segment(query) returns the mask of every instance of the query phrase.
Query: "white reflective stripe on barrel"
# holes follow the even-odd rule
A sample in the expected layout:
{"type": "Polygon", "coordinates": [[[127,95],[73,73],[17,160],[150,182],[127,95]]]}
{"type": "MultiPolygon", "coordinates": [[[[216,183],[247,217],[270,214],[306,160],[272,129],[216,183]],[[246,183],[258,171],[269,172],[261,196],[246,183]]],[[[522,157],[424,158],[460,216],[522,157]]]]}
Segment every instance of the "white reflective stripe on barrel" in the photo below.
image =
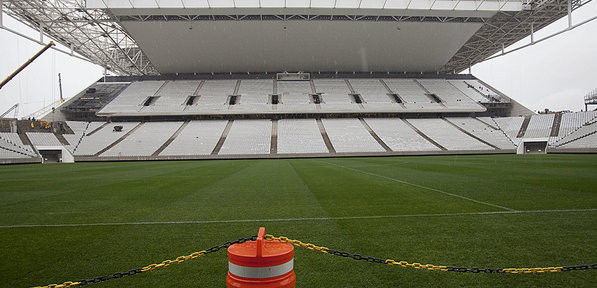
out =
{"type": "Polygon", "coordinates": [[[283,264],[269,267],[252,267],[240,266],[229,262],[229,272],[234,275],[241,277],[248,278],[268,278],[280,276],[285,274],[293,270],[293,259],[283,264]]]}

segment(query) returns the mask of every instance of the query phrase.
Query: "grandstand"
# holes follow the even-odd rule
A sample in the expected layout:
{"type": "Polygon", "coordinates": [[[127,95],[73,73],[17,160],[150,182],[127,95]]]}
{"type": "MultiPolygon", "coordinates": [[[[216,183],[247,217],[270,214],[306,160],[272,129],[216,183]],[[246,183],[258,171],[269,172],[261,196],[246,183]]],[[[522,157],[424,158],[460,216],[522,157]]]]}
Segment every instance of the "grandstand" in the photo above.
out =
{"type": "Polygon", "coordinates": [[[278,80],[293,75],[262,73],[247,77],[240,74],[220,75],[164,75],[148,80],[117,76],[105,77],[58,108],[50,118],[65,118],[52,124],[61,129],[33,128],[25,122],[18,127],[25,127],[10,137],[21,149],[16,152],[6,144],[5,160],[28,158],[38,160],[38,147],[63,147],[74,155],[74,161],[253,158],[316,157],[457,154],[492,154],[515,153],[527,142],[545,141],[548,152],[588,152],[597,150],[593,137],[597,115],[595,111],[571,113],[535,114],[495,89],[470,75],[421,75],[398,73],[354,73],[348,74],[302,73],[303,80],[278,80]],[[94,99],[94,93],[101,93],[98,99],[109,97],[111,101],[96,101],[84,108],[85,99],[94,99]]]}
{"type": "MultiPolygon", "coordinates": [[[[544,142],[548,152],[595,152],[595,112],[536,114],[473,75],[456,73],[534,32],[504,29],[513,23],[532,23],[537,30],[563,16],[564,1],[484,1],[478,6],[472,1],[414,1],[407,5],[399,1],[365,1],[356,6],[348,0],[332,4],[314,0],[309,4],[278,2],[258,4],[229,2],[184,4],[159,0],[152,3],[121,1],[84,1],[78,8],[39,6],[44,11],[75,16],[86,11],[85,17],[109,18],[137,50],[119,50],[138,54],[133,58],[115,53],[97,58],[105,44],[91,37],[92,45],[80,45],[77,52],[102,65],[107,62],[122,75],[104,77],[58,107],[39,122],[7,123],[2,141],[2,163],[43,160],[49,149],[62,149],[76,161],[309,157],[331,157],[369,155],[484,154],[525,152],[524,142],[544,142]],[[498,42],[476,41],[491,34],[498,42]],[[393,51],[409,54],[407,58],[396,55],[393,51]],[[548,16],[539,19],[532,16],[538,13],[548,16]],[[311,71],[293,73],[283,71],[311,71]]],[[[30,25],[34,16],[41,21],[46,19],[13,2],[6,4],[8,14],[30,25]]],[[[77,40],[50,27],[46,32],[72,44],[77,40]]],[[[584,1],[571,1],[571,11],[583,5],[584,1]]],[[[123,36],[108,35],[108,40],[123,36]]]]}

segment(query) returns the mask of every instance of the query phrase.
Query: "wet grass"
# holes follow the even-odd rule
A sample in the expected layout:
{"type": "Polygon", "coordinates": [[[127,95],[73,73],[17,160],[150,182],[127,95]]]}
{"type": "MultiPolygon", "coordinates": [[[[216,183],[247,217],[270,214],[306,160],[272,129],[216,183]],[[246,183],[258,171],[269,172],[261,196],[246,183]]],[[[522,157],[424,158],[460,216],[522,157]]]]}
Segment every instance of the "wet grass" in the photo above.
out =
{"type": "MultiPolygon", "coordinates": [[[[537,156],[494,155],[490,156],[455,156],[213,161],[92,163],[4,166],[0,167],[0,270],[0,287],[24,287],[82,279],[123,271],[187,254],[231,240],[255,234],[259,226],[265,226],[268,232],[332,248],[375,257],[452,266],[481,267],[536,267],[597,263],[597,155],[543,155],[537,156]],[[32,225],[167,222],[174,221],[216,221],[180,224],[20,227],[14,225],[32,225]],[[541,212],[535,210],[567,210],[541,212]],[[507,212],[482,214],[478,212],[507,212]]],[[[597,283],[597,270],[534,275],[492,275],[421,271],[356,261],[296,248],[295,269],[298,287],[495,286],[529,286],[594,287],[597,283]]],[[[225,251],[164,269],[92,285],[98,287],[224,287],[227,269],[225,251]]]]}

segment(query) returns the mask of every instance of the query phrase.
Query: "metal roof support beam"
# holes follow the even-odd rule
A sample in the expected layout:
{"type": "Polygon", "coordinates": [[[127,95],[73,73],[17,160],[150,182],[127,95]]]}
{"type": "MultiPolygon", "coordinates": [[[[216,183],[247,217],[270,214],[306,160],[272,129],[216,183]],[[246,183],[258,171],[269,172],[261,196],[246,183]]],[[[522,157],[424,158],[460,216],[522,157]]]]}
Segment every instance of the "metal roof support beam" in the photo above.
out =
{"type": "Polygon", "coordinates": [[[39,28],[39,42],[44,42],[43,39],[43,34],[44,36],[43,29],[43,23],[40,23],[39,28]]]}
{"type": "Polygon", "coordinates": [[[511,53],[522,49],[535,44],[549,39],[566,32],[574,29],[592,21],[597,20],[597,16],[588,19],[577,24],[572,26],[573,27],[563,29],[557,32],[550,35],[537,40],[525,45],[516,48],[502,53],[500,54],[489,57],[484,60],[485,61],[492,59],[511,53]]]}
{"type": "MultiPolygon", "coordinates": [[[[101,66],[110,65],[109,69],[120,75],[136,75],[159,74],[155,68],[139,48],[135,41],[129,37],[122,27],[109,16],[105,10],[99,9],[90,9],[82,8],[80,0],[58,0],[46,1],[12,0],[10,1],[3,1],[8,15],[35,30],[39,29],[43,23],[42,32],[47,36],[62,44],[93,63],[101,66]]],[[[36,38],[34,42],[40,42],[36,38]]]]}
{"type": "Polygon", "coordinates": [[[568,27],[571,28],[572,26],[572,4],[571,0],[568,0],[568,5],[567,9],[568,13],[568,27]]]}
{"type": "MultiPolygon", "coordinates": [[[[1,29],[14,34],[23,38],[31,41],[41,45],[45,45],[45,43],[38,41],[38,40],[21,33],[4,26],[3,25],[0,29],[1,29]]],[[[71,52],[65,51],[52,45],[51,49],[65,54],[76,58],[82,60],[86,61],[93,64],[98,64],[86,58],[75,54],[72,54],[72,50],[71,52]]]]}

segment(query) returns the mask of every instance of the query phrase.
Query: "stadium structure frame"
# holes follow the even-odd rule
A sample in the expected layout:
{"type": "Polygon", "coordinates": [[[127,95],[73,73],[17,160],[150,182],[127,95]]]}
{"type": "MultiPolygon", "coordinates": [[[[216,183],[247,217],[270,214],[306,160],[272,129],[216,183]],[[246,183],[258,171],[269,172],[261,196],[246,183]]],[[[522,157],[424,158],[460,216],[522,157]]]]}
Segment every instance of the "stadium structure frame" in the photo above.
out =
{"type": "MultiPolygon", "coordinates": [[[[44,1],[22,0],[0,0],[0,5],[5,13],[32,28],[40,31],[40,43],[44,34],[70,49],[72,54],[77,53],[87,60],[110,70],[119,75],[158,75],[158,71],[136,42],[126,31],[119,22],[125,19],[111,14],[109,9],[87,8],[85,0],[48,0],[44,1]]],[[[209,17],[183,14],[126,16],[126,21],[150,21],[158,19],[162,21],[196,21],[200,20],[213,21],[221,20],[240,21],[266,19],[272,20],[337,21],[376,21],[417,22],[468,22],[483,23],[482,27],[474,34],[437,73],[458,73],[500,52],[504,53],[507,47],[559,19],[568,15],[569,21],[569,30],[572,26],[571,13],[592,0],[529,0],[524,2],[523,9],[519,11],[498,10],[494,16],[488,18],[478,17],[384,16],[374,16],[366,14],[337,15],[325,14],[261,14],[243,15],[231,14],[213,15],[209,17]]],[[[0,27],[4,28],[0,16],[0,27]]]]}

